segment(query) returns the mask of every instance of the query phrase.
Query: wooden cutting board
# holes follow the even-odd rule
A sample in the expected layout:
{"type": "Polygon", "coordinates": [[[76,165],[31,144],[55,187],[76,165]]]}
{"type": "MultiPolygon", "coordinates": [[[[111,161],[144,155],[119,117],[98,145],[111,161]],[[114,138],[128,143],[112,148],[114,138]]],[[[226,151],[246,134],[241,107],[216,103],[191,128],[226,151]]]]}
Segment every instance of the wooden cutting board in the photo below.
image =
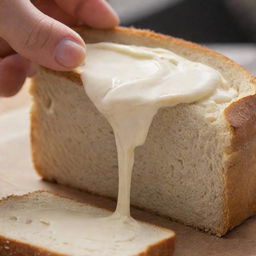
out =
{"type": "MultiPolygon", "coordinates": [[[[0,198],[13,194],[22,194],[37,190],[44,190],[56,192],[78,200],[83,201],[107,208],[114,209],[115,203],[111,200],[95,196],[59,185],[42,181],[34,170],[31,160],[29,137],[29,98],[26,87],[20,94],[11,99],[0,99],[0,198]]],[[[217,238],[194,229],[148,213],[133,208],[132,215],[136,218],[141,219],[174,230],[177,235],[177,240],[175,256],[256,256],[256,217],[250,218],[243,224],[232,231],[223,238],[217,238]]]]}

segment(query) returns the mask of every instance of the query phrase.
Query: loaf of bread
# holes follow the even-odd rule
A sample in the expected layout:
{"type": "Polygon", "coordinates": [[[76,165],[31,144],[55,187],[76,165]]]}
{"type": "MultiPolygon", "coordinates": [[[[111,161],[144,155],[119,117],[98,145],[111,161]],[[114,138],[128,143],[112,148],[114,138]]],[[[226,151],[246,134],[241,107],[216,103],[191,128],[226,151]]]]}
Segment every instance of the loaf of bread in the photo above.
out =
{"type": "MultiPolygon", "coordinates": [[[[256,212],[256,114],[255,77],[233,61],[215,52],[195,44],[171,37],[158,34],[148,31],[129,28],[119,28],[104,31],[85,28],[76,29],[87,43],[103,42],[114,42],[123,44],[165,48],[190,60],[202,63],[214,68],[220,72],[231,87],[237,92],[237,96],[230,101],[215,101],[197,102],[193,104],[181,104],[174,107],[161,109],[155,117],[152,124],[145,144],[136,149],[135,166],[132,180],[131,203],[136,206],[221,236],[256,212]]],[[[36,170],[45,180],[52,181],[108,197],[117,198],[118,175],[117,156],[113,132],[109,124],[97,110],[85,93],[79,75],[74,72],[55,72],[42,68],[30,89],[34,99],[31,116],[31,134],[33,158],[36,170]]]]}
{"type": "MultiPolygon", "coordinates": [[[[122,240],[114,242],[107,237],[111,230],[102,228],[100,234],[92,238],[89,227],[83,223],[83,219],[90,215],[94,218],[99,218],[108,216],[110,212],[106,210],[72,200],[46,192],[38,191],[22,196],[12,196],[0,201],[0,255],[3,256],[90,256],[137,256],[141,255],[146,256],[171,256],[174,249],[174,245],[175,235],[172,231],[149,224],[139,222],[138,234],[132,239],[122,240]],[[96,239],[99,235],[99,240],[96,239]]],[[[90,224],[94,225],[94,221],[90,224]]]]}

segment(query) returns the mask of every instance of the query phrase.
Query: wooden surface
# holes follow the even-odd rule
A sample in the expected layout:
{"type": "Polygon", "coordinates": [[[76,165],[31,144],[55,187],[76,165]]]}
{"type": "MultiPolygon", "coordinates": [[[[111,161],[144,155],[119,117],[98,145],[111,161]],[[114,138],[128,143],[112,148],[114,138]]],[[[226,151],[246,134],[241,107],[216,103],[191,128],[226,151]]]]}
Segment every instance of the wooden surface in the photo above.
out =
{"type": "MultiPolygon", "coordinates": [[[[22,194],[41,189],[60,193],[69,197],[101,206],[113,209],[115,205],[113,201],[95,196],[58,185],[45,182],[41,180],[35,172],[32,165],[31,158],[29,140],[29,112],[30,98],[27,92],[27,87],[24,87],[23,91],[16,96],[10,99],[0,99],[0,198],[13,194],[22,194]]],[[[139,210],[133,209],[132,214],[137,218],[162,226],[169,228],[175,231],[177,235],[177,240],[175,256],[256,256],[256,217],[250,218],[243,224],[232,231],[223,238],[217,238],[194,229],[148,213],[139,210]]]]}

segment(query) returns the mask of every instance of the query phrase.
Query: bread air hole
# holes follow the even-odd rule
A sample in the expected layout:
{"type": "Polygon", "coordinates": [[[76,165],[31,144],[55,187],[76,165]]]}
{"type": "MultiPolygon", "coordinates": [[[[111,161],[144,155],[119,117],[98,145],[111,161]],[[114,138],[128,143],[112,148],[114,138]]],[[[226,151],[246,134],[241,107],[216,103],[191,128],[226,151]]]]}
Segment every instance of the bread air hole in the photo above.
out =
{"type": "Polygon", "coordinates": [[[25,223],[27,224],[31,224],[32,222],[32,220],[31,219],[27,219],[25,223]]]}
{"type": "Polygon", "coordinates": [[[51,98],[47,98],[44,103],[46,110],[47,108],[48,113],[53,113],[54,109],[53,111],[53,103],[51,98]]]}
{"type": "Polygon", "coordinates": [[[9,219],[13,221],[17,221],[19,219],[15,216],[10,216],[9,219]]]}

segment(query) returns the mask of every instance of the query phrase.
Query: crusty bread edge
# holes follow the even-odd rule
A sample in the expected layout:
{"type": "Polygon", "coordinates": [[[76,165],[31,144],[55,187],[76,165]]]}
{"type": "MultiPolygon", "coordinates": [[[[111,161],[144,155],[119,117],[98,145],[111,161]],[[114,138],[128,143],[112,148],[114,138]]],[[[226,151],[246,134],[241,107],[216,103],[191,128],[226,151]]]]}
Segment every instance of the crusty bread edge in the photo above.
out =
{"type": "MultiPolygon", "coordinates": [[[[36,246],[6,237],[0,235],[0,256],[35,256],[33,255],[41,256],[69,256],[66,254],[62,254],[39,247],[41,246],[36,246]]],[[[163,227],[157,226],[151,223],[146,224],[158,229],[165,230],[171,233],[169,237],[153,244],[149,245],[144,251],[139,253],[133,256],[172,256],[174,251],[175,247],[176,234],[172,231],[163,227]]],[[[5,201],[9,200],[11,198],[25,198],[35,193],[48,193],[63,199],[85,205],[89,205],[100,209],[109,212],[109,210],[89,203],[82,202],[78,200],[71,198],[73,197],[64,196],[55,192],[50,192],[42,190],[32,192],[22,195],[11,195],[4,198],[0,200],[0,204],[5,201]]]]}
{"type": "MultiPolygon", "coordinates": [[[[15,240],[0,236],[0,255],[3,256],[58,256],[69,256],[66,254],[60,254],[52,251],[46,250],[36,246],[32,246],[32,245],[15,240]]],[[[175,241],[174,243],[175,238],[168,238],[148,247],[145,251],[133,256],[169,256],[173,255],[174,250],[175,246],[175,241]]]]}
{"type": "Polygon", "coordinates": [[[223,231],[225,233],[240,224],[249,217],[256,214],[256,199],[255,195],[256,187],[255,165],[256,135],[256,95],[250,95],[230,104],[224,111],[224,115],[230,126],[232,137],[229,153],[234,154],[227,163],[226,168],[226,190],[225,194],[226,200],[227,220],[225,229],[223,231]],[[245,170],[247,172],[248,180],[242,182],[245,170]],[[242,193],[242,191],[246,191],[246,193],[242,193]]]}
{"type": "MultiPolygon", "coordinates": [[[[131,28],[118,27],[110,30],[97,30],[86,27],[79,27],[74,29],[79,33],[85,30],[91,31],[94,33],[111,33],[120,33],[138,38],[148,38],[149,40],[168,41],[173,44],[179,45],[210,55],[227,63],[239,72],[243,73],[247,79],[247,83],[250,84],[254,92],[256,89],[256,78],[243,67],[221,54],[207,48],[184,40],[146,30],[131,28]]],[[[225,209],[224,212],[225,218],[223,227],[218,230],[207,230],[208,232],[216,234],[218,236],[222,236],[234,227],[238,225],[251,215],[256,212],[256,204],[248,208],[247,212],[237,213],[236,209],[238,208],[235,201],[229,199],[234,197],[232,186],[236,185],[236,178],[233,177],[230,181],[228,176],[232,173],[232,169],[234,169],[231,162],[227,168],[229,170],[225,179],[226,183],[228,180],[227,188],[224,192],[225,209]]],[[[240,100],[229,105],[224,112],[224,116],[232,135],[232,139],[230,151],[236,151],[238,143],[243,144],[250,139],[245,135],[249,132],[248,122],[245,120],[240,125],[239,134],[234,126],[234,120],[237,120],[241,114],[239,110],[241,105],[245,105],[243,99],[240,100]],[[230,109],[234,109],[234,105],[237,111],[229,111],[230,109]],[[241,139],[247,137],[246,141],[241,139]],[[244,129],[245,125],[248,129],[244,129]],[[240,135],[244,133],[244,137],[240,135]]],[[[34,133],[36,129],[36,124],[37,124],[35,112],[37,111],[33,105],[31,113],[31,132],[32,156],[35,168],[39,174],[43,177],[41,172],[42,168],[38,164],[36,160],[36,136],[34,133]]],[[[70,72],[63,72],[55,71],[45,68],[44,69],[45,71],[70,80],[82,87],[82,82],[78,73],[74,71],[70,72]]],[[[254,104],[254,94],[246,100],[254,104]]],[[[254,113],[251,113],[252,117],[248,117],[249,120],[254,119],[254,113]]],[[[32,85],[31,90],[33,95],[33,87],[32,85]]],[[[256,134],[256,127],[252,127],[255,131],[256,134]]],[[[238,174],[237,181],[239,178],[238,174]]],[[[245,198],[240,199],[244,200],[245,198]]]]}
{"type": "Polygon", "coordinates": [[[46,250],[39,247],[33,246],[29,244],[25,243],[15,240],[0,236],[0,255],[3,256],[36,256],[34,255],[41,256],[69,256],[65,254],[58,254],[58,253],[46,250]]]}

